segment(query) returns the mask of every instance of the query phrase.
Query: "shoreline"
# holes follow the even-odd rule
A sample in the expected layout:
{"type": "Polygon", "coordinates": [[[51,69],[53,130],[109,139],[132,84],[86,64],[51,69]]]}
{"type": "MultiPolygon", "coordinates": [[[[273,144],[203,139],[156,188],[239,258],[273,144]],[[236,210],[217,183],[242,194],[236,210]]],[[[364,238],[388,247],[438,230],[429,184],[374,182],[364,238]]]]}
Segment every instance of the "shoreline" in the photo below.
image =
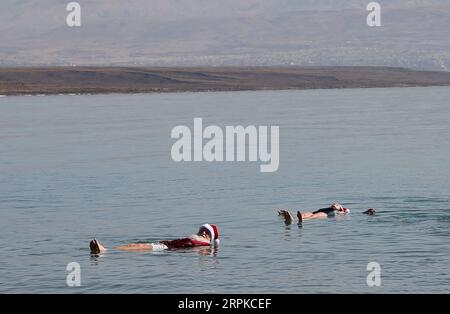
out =
{"type": "Polygon", "coordinates": [[[192,90],[175,91],[161,92],[148,92],[144,91],[140,92],[102,92],[94,93],[90,92],[70,93],[32,94],[12,94],[6,95],[0,94],[0,98],[19,97],[40,97],[63,96],[95,96],[118,95],[140,95],[153,94],[157,95],[170,94],[197,93],[217,93],[240,92],[262,92],[277,91],[281,92],[286,91],[310,91],[325,90],[323,91],[332,90],[339,90],[380,89],[391,89],[400,88],[404,89],[413,88],[442,87],[449,87],[450,85],[418,85],[416,86],[410,85],[406,86],[397,86],[379,87],[375,86],[371,87],[356,87],[334,88],[320,88],[294,89],[296,88],[288,89],[266,89],[232,90],[198,91],[192,90]]]}
{"type": "Polygon", "coordinates": [[[19,67],[17,68],[0,68],[0,97],[9,96],[38,96],[61,95],[115,94],[202,92],[241,91],[338,89],[354,88],[381,88],[406,87],[450,86],[450,72],[420,71],[401,68],[383,67],[182,67],[163,68],[151,67],[19,67]]]}

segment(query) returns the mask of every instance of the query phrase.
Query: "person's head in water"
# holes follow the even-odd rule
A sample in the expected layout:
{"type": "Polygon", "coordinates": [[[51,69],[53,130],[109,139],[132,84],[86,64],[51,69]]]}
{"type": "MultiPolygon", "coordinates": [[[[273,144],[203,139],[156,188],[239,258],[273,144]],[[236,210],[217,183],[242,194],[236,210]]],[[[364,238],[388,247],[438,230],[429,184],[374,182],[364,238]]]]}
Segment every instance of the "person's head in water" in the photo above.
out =
{"type": "Polygon", "coordinates": [[[341,211],[343,208],[344,207],[340,204],[336,202],[334,203],[329,206],[333,209],[337,211],[341,211]]]}
{"type": "Polygon", "coordinates": [[[371,208],[368,209],[364,212],[362,213],[369,215],[375,215],[376,211],[375,209],[371,208]]]}
{"type": "Polygon", "coordinates": [[[212,244],[217,245],[220,243],[218,230],[216,225],[214,224],[205,224],[200,227],[198,232],[197,235],[205,239],[212,244]]]}
{"type": "Polygon", "coordinates": [[[336,211],[340,213],[349,213],[350,211],[349,209],[344,207],[339,203],[336,202],[332,204],[331,203],[330,208],[331,208],[336,211]]]}

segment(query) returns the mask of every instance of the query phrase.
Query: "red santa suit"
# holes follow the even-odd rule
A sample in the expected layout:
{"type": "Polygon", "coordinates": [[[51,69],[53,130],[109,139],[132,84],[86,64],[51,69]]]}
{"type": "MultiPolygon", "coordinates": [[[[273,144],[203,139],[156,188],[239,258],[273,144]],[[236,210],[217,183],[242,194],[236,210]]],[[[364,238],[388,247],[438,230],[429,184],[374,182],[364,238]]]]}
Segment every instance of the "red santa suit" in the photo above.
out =
{"type": "Polygon", "coordinates": [[[205,224],[200,227],[199,232],[200,233],[205,230],[209,233],[211,241],[203,241],[194,237],[190,238],[184,238],[172,240],[162,241],[159,243],[164,246],[162,248],[158,245],[154,245],[154,248],[169,249],[178,249],[189,248],[199,246],[210,246],[214,245],[218,246],[220,242],[218,230],[216,225],[212,224],[205,224]]]}

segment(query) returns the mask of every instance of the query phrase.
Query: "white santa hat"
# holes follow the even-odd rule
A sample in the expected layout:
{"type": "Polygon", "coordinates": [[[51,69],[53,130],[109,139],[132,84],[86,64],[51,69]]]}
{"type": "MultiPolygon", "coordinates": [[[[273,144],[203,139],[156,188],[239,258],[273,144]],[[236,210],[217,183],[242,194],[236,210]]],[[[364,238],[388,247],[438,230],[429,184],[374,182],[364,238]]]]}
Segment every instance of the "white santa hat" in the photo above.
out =
{"type": "Polygon", "coordinates": [[[220,242],[219,237],[219,235],[217,227],[215,224],[203,224],[200,228],[200,230],[205,229],[209,232],[211,240],[211,245],[215,245],[218,246],[220,242]]]}

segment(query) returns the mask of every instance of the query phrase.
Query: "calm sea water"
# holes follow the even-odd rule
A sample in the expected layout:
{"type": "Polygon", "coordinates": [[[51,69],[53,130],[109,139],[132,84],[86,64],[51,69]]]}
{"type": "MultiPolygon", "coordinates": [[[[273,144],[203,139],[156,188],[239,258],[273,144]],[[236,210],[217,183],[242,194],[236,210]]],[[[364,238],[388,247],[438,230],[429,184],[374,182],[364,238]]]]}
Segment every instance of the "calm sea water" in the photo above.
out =
{"type": "Polygon", "coordinates": [[[0,292],[75,293],[79,292],[156,293],[198,292],[202,293],[257,292],[283,293],[336,292],[450,292],[450,88],[437,88],[367,89],[129,95],[6,97],[0,99],[0,292]],[[205,125],[280,125],[280,169],[274,173],[259,173],[259,163],[174,163],[170,157],[172,127],[181,124],[192,126],[194,117],[202,117],[205,125]],[[154,253],[130,253],[111,251],[102,256],[90,256],[88,246],[89,240],[96,237],[109,247],[136,241],[154,241],[190,235],[204,222],[218,223],[223,243],[217,251],[191,250],[154,253]],[[324,206],[339,200],[353,211],[347,217],[306,222],[301,229],[297,225],[285,226],[274,211],[280,207],[305,211],[324,206]],[[71,288],[66,285],[66,264],[77,261],[81,267],[81,287],[71,288]],[[374,261],[381,265],[381,287],[367,287],[367,263],[374,261]],[[360,212],[374,206],[380,214],[371,218],[360,212]]]}

